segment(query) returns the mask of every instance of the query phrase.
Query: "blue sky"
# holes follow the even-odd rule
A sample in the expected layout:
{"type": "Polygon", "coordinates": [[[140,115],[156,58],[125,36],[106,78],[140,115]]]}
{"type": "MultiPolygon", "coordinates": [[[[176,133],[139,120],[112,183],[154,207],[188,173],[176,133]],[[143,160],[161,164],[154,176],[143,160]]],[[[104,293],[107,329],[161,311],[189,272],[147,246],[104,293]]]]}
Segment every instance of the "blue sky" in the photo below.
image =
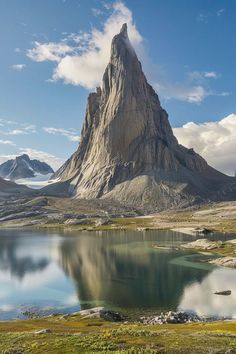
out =
{"type": "Polygon", "coordinates": [[[236,0],[148,0],[105,1],[91,0],[0,0],[0,20],[1,26],[0,37],[1,47],[0,70],[0,162],[19,153],[26,152],[33,157],[44,159],[56,168],[75,151],[84,116],[87,95],[99,82],[109,56],[110,39],[122,22],[128,22],[131,40],[143,64],[144,71],[161,98],[162,106],[168,111],[171,125],[176,128],[175,132],[182,143],[193,146],[216,167],[231,175],[234,168],[234,158],[236,131],[235,123],[236,101],[235,83],[236,71],[235,59],[236,49],[236,0]],[[209,143],[214,145],[215,141],[220,151],[224,150],[231,158],[225,165],[214,160],[215,150],[209,152],[209,143]],[[222,118],[231,114],[230,119],[225,120],[222,128],[222,118]],[[194,121],[194,126],[185,124],[194,121]],[[187,140],[185,131],[189,132],[187,140]],[[224,139],[224,145],[219,145],[224,139]]]}

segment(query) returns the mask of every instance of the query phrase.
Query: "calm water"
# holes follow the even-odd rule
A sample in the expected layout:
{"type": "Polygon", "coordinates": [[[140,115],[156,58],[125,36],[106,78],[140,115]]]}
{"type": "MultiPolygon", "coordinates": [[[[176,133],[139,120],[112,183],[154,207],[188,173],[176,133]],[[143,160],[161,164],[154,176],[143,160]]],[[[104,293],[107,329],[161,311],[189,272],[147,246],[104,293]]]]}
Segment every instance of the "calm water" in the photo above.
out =
{"type": "MultiPolygon", "coordinates": [[[[11,318],[22,315],[26,310],[43,313],[75,311],[79,309],[97,306],[105,306],[125,312],[136,313],[143,313],[158,312],[171,309],[192,310],[201,315],[215,315],[236,317],[236,270],[215,267],[203,262],[210,256],[186,251],[178,251],[173,248],[182,243],[194,239],[189,236],[168,231],[126,232],[115,231],[94,233],[90,232],[46,232],[7,230],[0,230],[0,319],[11,318]],[[212,294],[217,290],[232,289],[232,296],[219,296],[212,294]],[[170,247],[167,249],[156,249],[151,246],[156,245],[170,247]]],[[[214,239],[227,237],[219,234],[214,235],[214,239]]],[[[231,235],[227,238],[236,238],[236,235],[231,235]]]]}

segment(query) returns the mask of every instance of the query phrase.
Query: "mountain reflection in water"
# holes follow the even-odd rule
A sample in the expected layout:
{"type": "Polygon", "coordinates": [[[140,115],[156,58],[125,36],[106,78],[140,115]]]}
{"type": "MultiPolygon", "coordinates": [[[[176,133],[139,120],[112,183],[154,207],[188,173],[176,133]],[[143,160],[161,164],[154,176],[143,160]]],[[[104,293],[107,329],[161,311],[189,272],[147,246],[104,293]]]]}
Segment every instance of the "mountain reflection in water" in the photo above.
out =
{"type": "Polygon", "coordinates": [[[203,314],[217,314],[230,316],[236,313],[236,305],[233,294],[226,300],[213,294],[214,291],[228,288],[236,291],[236,272],[226,269],[216,268],[201,261],[208,256],[194,254],[188,251],[180,251],[175,249],[177,245],[190,240],[189,236],[168,231],[159,231],[137,232],[132,231],[86,232],[46,232],[7,230],[0,230],[0,318],[10,318],[16,316],[27,306],[31,307],[46,308],[50,311],[71,311],[82,307],[102,305],[121,310],[142,311],[147,312],[174,309],[193,310],[203,314]],[[152,248],[153,244],[168,247],[165,249],[152,248]]]}

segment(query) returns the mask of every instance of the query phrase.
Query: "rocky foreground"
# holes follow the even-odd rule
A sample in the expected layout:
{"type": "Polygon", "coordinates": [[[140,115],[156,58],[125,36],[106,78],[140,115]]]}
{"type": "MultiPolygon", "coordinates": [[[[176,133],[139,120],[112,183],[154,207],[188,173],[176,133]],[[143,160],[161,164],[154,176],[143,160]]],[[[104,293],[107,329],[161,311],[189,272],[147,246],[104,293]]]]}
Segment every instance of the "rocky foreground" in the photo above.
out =
{"type": "Polygon", "coordinates": [[[179,210],[170,210],[163,212],[152,214],[148,214],[141,209],[129,207],[118,202],[98,199],[92,200],[77,199],[41,196],[35,190],[35,196],[29,195],[27,186],[22,188],[20,193],[12,193],[15,187],[14,183],[9,182],[10,194],[7,188],[4,189],[4,194],[0,194],[0,227],[18,227],[57,228],[95,231],[100,230],[135,230],[143,232],[149,230],[171,229],[177,232],[185,233],[197,237],[205,234],[205,230],[227,232],[236,232],[236,202],[232,202],[214,203],[195,207],[195,208],[179,210]]]}
{"type": "Polygon", "coordinates": [[[236,321],[230,321],[177,323],[158,324],[153,325],[134,322],[123,321],[115,322],[100,317],[88,318],[87,315],[77,313],[72,315],[64,316],[59,315],[22,320],[4,321],[0,321],[0,352],[4,354],[24,354],[29,353],[40,354],[44,353],[57,354],[113,354],[155,354],[159,353],[168,354],[186,353],[197,354],[208,353],[215,354],[236,353],[236,321]]]}

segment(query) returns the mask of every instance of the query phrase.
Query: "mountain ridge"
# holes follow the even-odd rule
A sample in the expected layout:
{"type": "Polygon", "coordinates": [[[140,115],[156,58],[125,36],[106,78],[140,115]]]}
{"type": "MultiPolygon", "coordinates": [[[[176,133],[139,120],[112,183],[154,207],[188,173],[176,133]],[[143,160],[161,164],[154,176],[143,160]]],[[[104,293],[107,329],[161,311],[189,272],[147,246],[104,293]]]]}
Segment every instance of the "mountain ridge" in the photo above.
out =
{"type": "Polygon", "coordinates": [[[35,159],[30,159],[28,155],[27,154],[23,154],[23,155],[18,156],[14,159],[9,160],[0,165],[0,177],[3,178],[8,179],[12,181],[23,178],[29,178],[34,177],[36,173],[38,173],[44,175],[51,173],[54,173],[53,169],[46,163],[35,159]]]}

